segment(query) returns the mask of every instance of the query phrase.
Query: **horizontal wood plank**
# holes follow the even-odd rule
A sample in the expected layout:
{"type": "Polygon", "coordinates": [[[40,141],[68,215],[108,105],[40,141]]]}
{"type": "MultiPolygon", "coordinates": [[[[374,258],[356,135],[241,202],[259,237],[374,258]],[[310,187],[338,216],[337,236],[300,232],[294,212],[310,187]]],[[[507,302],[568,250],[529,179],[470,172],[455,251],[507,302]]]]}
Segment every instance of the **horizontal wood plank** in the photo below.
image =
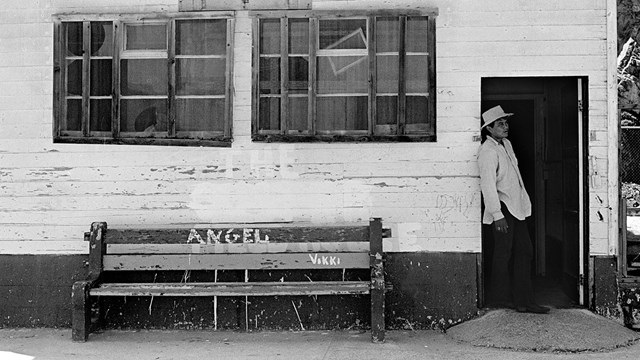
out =
{"type": "Polygon", "coordinates": [[[315,252],[320,253],[343,252],[369,252],[369,242],[364,242],[300,243],[295,242],[293,243],[259,243],[255,244],[251,243],[245,244],[107,244],[107,253],[111,255],[120,254],[229,254],[236,253],[240,254],[253,253],[296,253],[315,252]]]}
{"type": "MultiPolygon", "coordinates": [[[[222,242],[242,242],[247,239],[253,242],[269,239],[269,241],[280,242],[331,242],[354,241],[368,241],[368,227],[364,226],[342,227],[281,227],[275,228],[264,227],[225,229],[214,228],[210,229],[196,229],[197,233],[206,241],[208,230],[212,230],[214,236],[218,236],[222,242]]],[[[186,243],[190,234],[191,228],[184,228],[180,229],[132,229],[128,230],[114,229],[109,229],[106,235],[106,242],[110,244],[121,243],[186,243]]]]}
{"type": "Polygon", "coordinates": [[[353,294],[369,294],[370,282],[366,281],[326,281],[324,282],[273,282],[251,283],[231,283],[227,282],[209,283],[157,283],[153,284],[147,283],[117,283],[103,284],[97,288],[91,289],[91,295],[98,296],[265,296],[288,295],[330,295],[353,294]]]}
{"type": "Polygon", "coordinates": [[[274,269],[318,269],[369,268],[369,255],[365,253],[296,253],[292,254],[228,254],[160,255],[104,255],[104,271],[112,271],[129,270],[133,271],[144,270],[151,271],[174,270],[226,270],[259,269],[267,270],[274,269]]]}

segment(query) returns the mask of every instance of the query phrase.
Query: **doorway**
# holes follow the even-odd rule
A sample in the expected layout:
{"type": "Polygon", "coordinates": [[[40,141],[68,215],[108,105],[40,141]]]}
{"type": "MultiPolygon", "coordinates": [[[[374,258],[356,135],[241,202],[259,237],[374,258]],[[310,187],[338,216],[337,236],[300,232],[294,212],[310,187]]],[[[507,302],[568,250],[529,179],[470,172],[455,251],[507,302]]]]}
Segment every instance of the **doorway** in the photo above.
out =
{"type": "MultiPolygon", "coordinates": [[[[559,308],[586,305],[585,282],[587,245],[585,233],[586,215],[583,166],[586,155],[585,137],[587,116],[581,105],[586,102],[586,79],[578,77],[552,77],[520,78],[483,78],[481,86],[482,95],[481,108],[482,112],[499,104],[506,112],[515,114],[510,120],[509,139],[512,143],[519,165],[525,187],[530,196],[532,204],[532,215],[527,221],[534,251],[532,266],[537,302],[559,308]]],[[[493,243],[491,227],[484,225],[483,230],[483,296],[490,300],[489,286],[493,243]]],[[[484,306],[484,298],[479,302],[484,306]]]]}

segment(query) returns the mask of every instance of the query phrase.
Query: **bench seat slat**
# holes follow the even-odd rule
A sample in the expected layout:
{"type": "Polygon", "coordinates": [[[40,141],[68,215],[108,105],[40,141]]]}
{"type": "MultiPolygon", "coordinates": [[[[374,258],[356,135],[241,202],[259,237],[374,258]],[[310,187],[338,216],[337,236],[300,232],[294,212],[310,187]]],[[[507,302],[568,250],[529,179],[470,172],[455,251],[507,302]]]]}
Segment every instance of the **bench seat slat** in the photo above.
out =
{"type": "Polygon", "coordinates": [[[370,281],[325,281],[323,282],[252,282],[248,283],[232,282],[202,283],[106,283],[90,290],[90,294],[94,296],[265,296],[288,295],[324,295],[369,294],[370,286],[370,281]]]}
{"type": "Polygon", "coordinates": [[[172,270],[231,270],[254,269],[270,270],[277,269],[316,269],[369,268],[370,260],[368,253],[288,253],[284,254],[170,254],[148,255],[104,255],[103,270],[108,271],[128,270],[132,271],[145,270],[151,271],[172,270]]]}
{"type": "Polygon", "coordinates": [[[369,242],[353,242],[337,242],[325,243],[321,242],[309,243],[252,243],[244,244],[240,243],[224,244],[107,244],[107,254],[176,254],[201,253],[205,254],[212,253],[281,253],[314,252],[368,252],[370,246],[369,242]]]}

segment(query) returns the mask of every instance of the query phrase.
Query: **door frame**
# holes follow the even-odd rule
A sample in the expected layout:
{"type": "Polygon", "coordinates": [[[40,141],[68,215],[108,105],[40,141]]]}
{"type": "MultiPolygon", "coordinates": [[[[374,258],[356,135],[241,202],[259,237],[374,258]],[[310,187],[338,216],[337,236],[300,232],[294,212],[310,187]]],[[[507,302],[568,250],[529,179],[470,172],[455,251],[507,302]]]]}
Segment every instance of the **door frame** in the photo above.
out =
{"type": "MultiPolygon", "coordinates": [[[[582,306],[590,306],[591,300],[590,284],[594,281],[585,275],[590,273],[589,242],[589,180],[587,172],[589,157],[589,151],[588,136],[589,126],[588,106],[589,102],[588,93],[588,76],[555,76],[553,77],[526,77],[530,79],[537,78],[543,80],[547,79],[567,78],[574,79],[577,89],[578,111],[576,115],[577,126],[578,146],[577,162],[578,166],[578,198],[579,203],[578,264],[578,303],[582,306]]],[[[485,94],[481,93],[481,102],[488,100],[533,100],[536,111],[534,124],[535,137],[534,146],[536,169],[542,169],[544,149],[544,131],[545,121],[537,121],[538,118],[544,120],[547,115],[547,108],[544,102],[546,94],[485,94]]],[[[536,273],[544,275],[546,271],[546,240],[543,236],[543,241],[536,242],[536,273]]],[[[544,202],[536,201],[536,216],[535,226],[536,232],[536,241],[545,234],[544,202]]],[[[536,200],[541,196],[544,201],[544,170],[535,170],[536,200]]],[[[483,288],[478,291],[479,297],[479,305],[484,306],[485,289],[484,288],[485,282],[483,278],[479,283],[483,288]]],[[[479,257],[479,269],[481,270],[485,261],[484,254],[479,257]]],[[[486,79],[498,79],[511,77],[486,77],[486,79]]],[[[480,271],[478,276],[484,276],[484,272],[480,271]]]]}

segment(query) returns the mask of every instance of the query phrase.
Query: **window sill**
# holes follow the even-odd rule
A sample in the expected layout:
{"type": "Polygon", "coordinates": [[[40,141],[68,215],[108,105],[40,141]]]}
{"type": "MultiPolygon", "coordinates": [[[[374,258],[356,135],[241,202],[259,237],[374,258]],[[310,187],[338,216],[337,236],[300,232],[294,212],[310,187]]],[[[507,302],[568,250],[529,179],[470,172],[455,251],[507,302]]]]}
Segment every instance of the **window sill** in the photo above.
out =
{"type": "Polygon", "coordinates": [[[436,135],[405,135],[399,136],[377,135],[293,135],[271,134],[254,134],[252,137],[252,141],[257,142],[285,142],[289,143],[294,142],[388,142],[436,142],[436,135]]]}
{"type": "Polygon", "coordinates": [[[157,138],[113,138],[91,137],[55,137],[53,140],[54,143],[79,144],[130,145],[145,145],[168,146],[179,146],[202,147],[231,147],[232,139],[230,138],[212,139],[179,139],[157,138]]]}

